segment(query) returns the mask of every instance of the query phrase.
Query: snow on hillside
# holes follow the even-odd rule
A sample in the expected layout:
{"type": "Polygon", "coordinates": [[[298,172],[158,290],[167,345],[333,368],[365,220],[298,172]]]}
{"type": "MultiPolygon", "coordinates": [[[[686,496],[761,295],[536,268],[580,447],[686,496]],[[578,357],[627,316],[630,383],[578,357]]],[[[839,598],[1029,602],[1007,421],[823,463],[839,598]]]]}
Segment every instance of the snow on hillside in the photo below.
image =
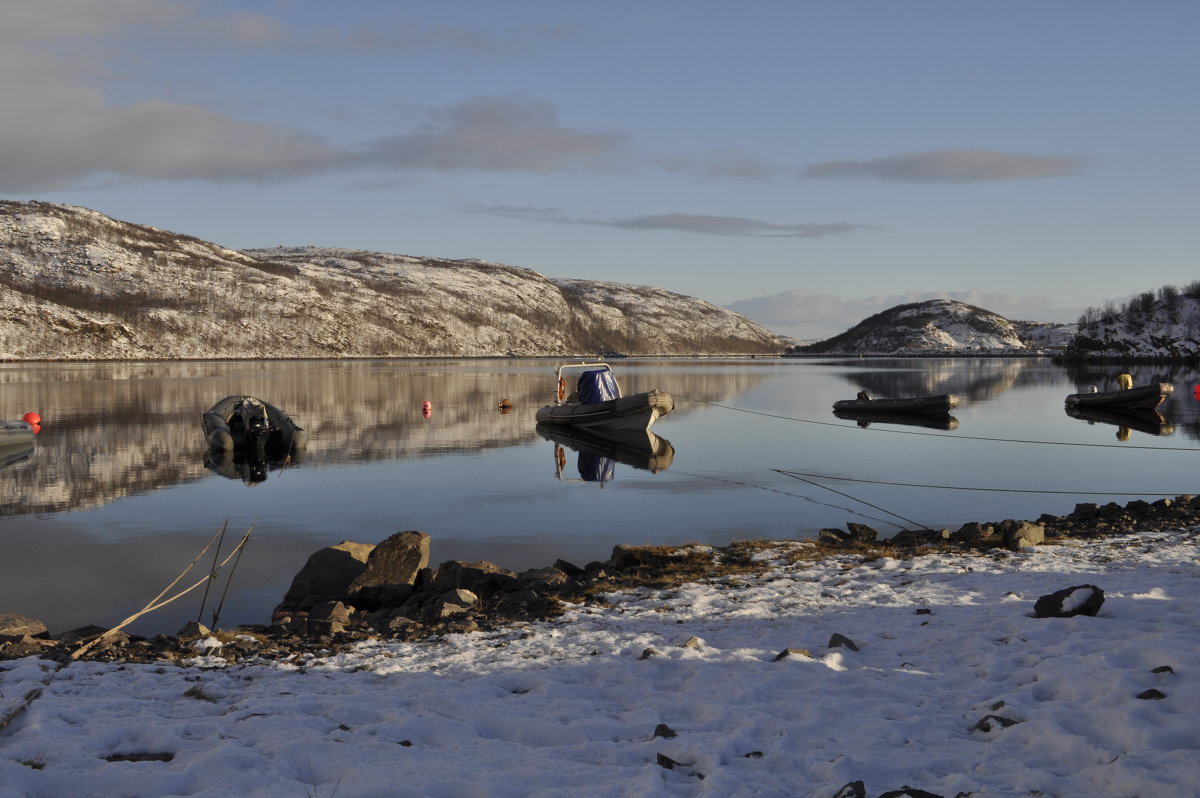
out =
{"type": "Polygon", "coordinates": [[[1083,358],[1192,359],[1200,357],[1200,297],[1169,291],[1164,299],[1160,290],[1158,300],[1151,294],[1137,298],[1120,310],[1110,308],[1099,313],[1090,310],[1085,315],[1077,335],[1068,350],[1068,355],[1083,358]]]}
{"type": "Polygon", "coordinates": [[[780,337],[735,313],[699,300],[659,289],[605,283],[592,289],[586,281],[552,281],[532,270],[475,260],[453,260],[313,247],[287,247],[239,252],[183,235],[118,221],[88,209],[47,203],[0,200],[0,360],[58,359],[261,358],[559,355],[619,351],[630,354],[763,354],[783,351],[780,337]]]}
{"type": "Polygon", "coordinates": [[[1032,350],[1020,337],[1012,322],[994,313],[953,300],[937,299],[898,306],[870,317],[841,335],[798,350],[807,353],[900,354],[934,354],[1027,353],[1032,350]]]}

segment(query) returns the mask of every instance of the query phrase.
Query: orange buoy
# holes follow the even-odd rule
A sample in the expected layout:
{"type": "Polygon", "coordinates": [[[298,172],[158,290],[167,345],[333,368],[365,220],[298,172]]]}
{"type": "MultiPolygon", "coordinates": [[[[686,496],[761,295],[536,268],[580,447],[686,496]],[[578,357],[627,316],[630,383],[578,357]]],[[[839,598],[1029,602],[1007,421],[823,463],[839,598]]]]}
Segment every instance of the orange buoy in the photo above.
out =
{"type": "Polygon", "coordinates": [[[1194,395],[1196,399],[1200,400],[1200,384],[1197,384],[1194,389],[1194,395]]]}
{"type": "Polygon", "coordinates": [[[23,421],[32,425],[39,425],[42,420],[40,415],[36,412],[30,411],[23,416],[23,421]]]}
{"type": "Polygon", "coordinates": [[[40,423],[35,423],[31,425],[32,429],[34,435],[39,434],[42,428],[40,423]]]}

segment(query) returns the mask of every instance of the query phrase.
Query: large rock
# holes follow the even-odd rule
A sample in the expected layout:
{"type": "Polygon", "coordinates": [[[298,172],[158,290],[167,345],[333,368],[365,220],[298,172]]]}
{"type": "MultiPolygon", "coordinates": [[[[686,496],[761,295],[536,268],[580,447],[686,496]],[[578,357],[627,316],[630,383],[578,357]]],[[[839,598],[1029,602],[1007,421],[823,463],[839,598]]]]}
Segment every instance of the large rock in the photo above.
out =
{"type": "Polygon", "coordinates": [[[366,569],[369,557],[376,545],[343,541],[335,545],[324,548],[312,554],[294,578],[290,587],[276,611],[306,611],[320,603],[344,598],[351,585],[366,569]]]}
{"type": "Polygon", "coordinates": [[[1035,602],[1034,616],[1038,618],[1069,618],[1079,615],[1096,616],[1104,602],[1104,591],[1097,586],[1085,584],[1063,589],[1041,597],[1035,602]]]}
{"type": "Polygon", "coordinates": [[[500,592],[507,592],[517,589],[517,574],[487,561],[474,562],[448,561],[439,565],[433,579],[433,586],[445,590],[464,589],[485,598],[500,592]]]}
{"type": "Polygon", "coordinates": [[[419,574],[428,566],[430,536],[420,531],[403,531],[394,534],[374,547],[367,559],[365,568],[348,586],[344,596],[357,606],[375,610],[382,602],[393,603],[401,597],[411,592],[419,574]]]}

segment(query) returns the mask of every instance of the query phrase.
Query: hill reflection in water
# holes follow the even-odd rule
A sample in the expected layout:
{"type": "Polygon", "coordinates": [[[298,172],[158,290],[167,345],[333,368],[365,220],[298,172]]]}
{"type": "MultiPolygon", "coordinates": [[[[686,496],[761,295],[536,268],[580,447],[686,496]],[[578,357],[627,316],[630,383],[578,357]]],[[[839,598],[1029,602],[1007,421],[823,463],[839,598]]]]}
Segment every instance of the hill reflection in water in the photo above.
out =
{"type": "MultiPolygon", "coordinates": [[[[973,437],[1119,445],[1112,426],[1083,424],[1062,412],[1064,395],[1078,391],[1073,374],[1044,360],[622,360],[613,364],[626,393],[659,387],[677,396],[676,411],[657,422],[645,446],[556,439],[535,429],[534,409],[552,399],[555,360],[0,364],[1,418],[36,410],[46,419],[33,451],[0,463],[0,610],[44,619],[54,632],[88,623],[116,623],[171,581],[211,535],[228,520],[231,531],[255,530],[230,591],[222,623],[264,622],[308,554],[342,540],[376,542],[403,528],[429,532],[433,559],[489,560],[512,569],[546,566],[559,557],[581,563],[606,558],[614,545],[810,536],[850,520],[874,525],[884,536],[905,525],[863,502],[934,527],[1070,511],[1076,501],[1128,500],[1127,496],[994,494],[838,483],[839,494],[777,474],[774,468],[878,481],[1056,490],[1191,493],[1190,460],[1195,450],[1195,374],[1175,373],[1178,391],[1160,410],[1176,432],[1168,436],[1137,435],[1110,451],[971,440],[973,437]],[[282,407],[310,432],[302,460],[269,468],[251,490],[237,462],[206,458],[200,415],[217,399],[239,392],[282,407]],[[873,423],[866,430],[831,413],[831,403],[864,390],[880,396],[958,393],[964,403],[954,412],[958,428],[926,429],[873,423]],[[578,459],[584,454],[610,460],[601,474],[605,490],[583,481],[578,459]]],[[[197,614],[195,603],[170,608],[138,623],[138,633],[174,630],[197,614]]],[[[1116,376],[1092,369],[1085,378],[1096,384],[1116,376]]]]}

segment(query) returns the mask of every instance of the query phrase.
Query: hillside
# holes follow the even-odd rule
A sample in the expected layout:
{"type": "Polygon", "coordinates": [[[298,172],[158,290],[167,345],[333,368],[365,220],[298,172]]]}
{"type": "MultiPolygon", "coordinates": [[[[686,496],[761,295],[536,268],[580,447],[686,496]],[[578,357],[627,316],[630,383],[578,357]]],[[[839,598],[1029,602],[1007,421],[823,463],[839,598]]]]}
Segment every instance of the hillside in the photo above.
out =
{"type": "Polygon", "coordinates": [[[1200,357],[1200,280],[1182,288],[1167,285],[1154,292],[1145,292],[1134,297],[1119,307],[1111,303],[1101,309],[1089,308],[1079,319],[1079,331],[1066,353],[1066,357],[1077,359],[1114,359],[1193,360],[1200,357]]]}
{"type": "Polygon", "coordinates": [[[942,354],[961,355],[1034,353],[1046,347],[1066,344],[1073,329],[1055,325],[1011,321],[981,308],[952,300],[936,299],[897,306],[869,317],[840,335],[796,349],[796,354],[942,354]]]}
{"type": "Polygon", "coordinates": [[[452,260],[312,247],[235,251],[188,236],[115,220],[82,207],[0,200],[0,360],[188,359],[550,355],[590,354],[609,351],[646,355],[761,354],[783,351],[785,341],[756,323],[705,301],[655,288],[548,278],[532,270],[475,260],[452,260]]]}

